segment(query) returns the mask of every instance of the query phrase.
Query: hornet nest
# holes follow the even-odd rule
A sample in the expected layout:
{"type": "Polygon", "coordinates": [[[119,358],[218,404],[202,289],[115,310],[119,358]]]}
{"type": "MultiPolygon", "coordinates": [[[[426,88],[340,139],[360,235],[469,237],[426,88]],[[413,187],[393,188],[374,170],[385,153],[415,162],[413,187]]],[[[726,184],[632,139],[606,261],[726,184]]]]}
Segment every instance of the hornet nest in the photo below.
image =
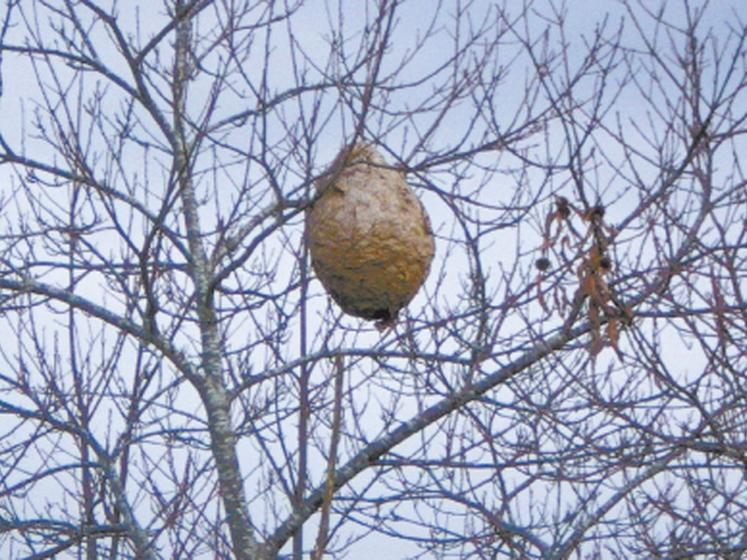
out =
{"type": "Polygon", "coordinates": [[[406,181],[403,173],[390,167],[371,144],[357,143],[343,149],[317,184],[317,197],[308,214],[306,222],[306,235],[314,269],[322,284],[337,304],[348,314],[370,320],[379,320],[378,327],[384,328],[393,324],[400,309],[408,304],[426,279],[434,253],[434,240],[428,217],[421,203],[406,181]]]}

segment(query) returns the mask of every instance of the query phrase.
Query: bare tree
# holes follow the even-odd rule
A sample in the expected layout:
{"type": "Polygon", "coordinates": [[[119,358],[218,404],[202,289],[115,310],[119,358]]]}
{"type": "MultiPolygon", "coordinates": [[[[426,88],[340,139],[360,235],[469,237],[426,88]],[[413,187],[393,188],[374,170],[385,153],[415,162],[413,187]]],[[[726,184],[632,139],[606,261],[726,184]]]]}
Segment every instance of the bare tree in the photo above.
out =
{"type": "Polygon", "coordinates": [[[597,15],[551,0],[519,1],[321,0],[5,0],[0,27],[0,188],[4,218],[0,238],[0,552],[7,558],[335,558],[398,548],[397,558],[739,558],[747,548],[747,171],[747,23],[742,2],[611,2],[597,15]],[[428,282],[395,325],[380,334],[370,323],[343,315],[313,276],[304,242],[304,214],[337,152],[358,139],[372,143],[394,169],[403,171],[430,214],[438,248],[428,282]]]}

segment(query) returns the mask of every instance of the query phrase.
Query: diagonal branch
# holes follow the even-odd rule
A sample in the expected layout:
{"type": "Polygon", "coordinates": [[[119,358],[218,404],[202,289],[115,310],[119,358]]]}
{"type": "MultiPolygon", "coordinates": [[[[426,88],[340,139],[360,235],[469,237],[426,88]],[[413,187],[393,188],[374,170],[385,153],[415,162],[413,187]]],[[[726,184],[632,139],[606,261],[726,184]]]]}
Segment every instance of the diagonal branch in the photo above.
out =
{"type": "Polygon", "coordinates": [[[137,557],[146,560],[156,560],[152,542],[147,532],[138,522],[135,516],[113,459],[107,451],[89,431],[71,422],[65,422],[53,416],[50,412],[45,410],[34,411],[0,399],[0,412],[6,411],[24,418],[37,420],[52,426],[57,430],[68,433],[85,440],[97,456],[97,465],[102,471],[110,486],[112,495],[123,518],[122,527],[128,535],[137,557]]]}
{"type": "MultiPolygon", "coordinates": [[[[476,383],[469,385],[438,402],[404,423],[381,438],[371,443],[362,449],[335,473],[334,490],[338,490],[363,471],[374,464],[381,456],[420,431],[470,402],[480,399],[482,395],[532,366],[553,352],[559,350],[569,342],[586,334],[591,330],[591,324],[587,322],[568,331],[563,330],[550,337],[547,341],[538,343],[518,359],[476,383]]],[[[277,550],[292,536],[299,527],[322,506],[327,489],[326,480],[311,493],[301,506],[296,509],[276,530],[267,540],[277,550]]]]}
{"type": "Polygon", "coordinates": [[[0,278],[0,289],[18,293],[33,293],[64,303],[72,308],[77,309],[106,323],[136,338],[146,344],[153,346],[172,362],[180,372],[190,379],[194,379],[196,374],[192,366],[182,352],[178,350],[167,340],[153,333],[145,327],[135,323],[113,312],[108,309],[70,291],[24,276],[20,281],[6,278],[0,278]]]}

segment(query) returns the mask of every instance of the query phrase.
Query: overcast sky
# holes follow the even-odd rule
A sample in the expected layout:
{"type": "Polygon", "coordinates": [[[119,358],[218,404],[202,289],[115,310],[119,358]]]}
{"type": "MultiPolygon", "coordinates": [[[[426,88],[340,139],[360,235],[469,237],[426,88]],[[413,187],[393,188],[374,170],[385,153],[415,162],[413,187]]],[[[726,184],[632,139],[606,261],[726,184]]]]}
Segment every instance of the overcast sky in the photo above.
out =
{"type": "MultiPolygon", "coordinates": [[[[43,150],[42,145],[29,136],[28,124],[40,91],[36,76],[26,62],[6,56],[2,62],[2,97],[0,101],[0,130],[9,144],[26,151],[43,150]]],[[[431,43],[409,67],[414,75],[400,77],[403,82],[417,78],[416,72],[438,66],[451,52],[449,25],[451,9],[466,3],[453,0],[412,0],[403,4],[393,49],[387,60],[395,61],[415,44],[431,20],[432,7],[440,3],[442,12],[435,24],[443,41],[431,43]]],[[[566,6],[568,13],[566,32],[571,62],[578,61],[585,53],[584,44],[606,17],[609,30],[624,24],[623,41],[635,46],[637,34],[631,22],[625,20],[625,11],[618,0],[569,0],[566,6]]],[[[309,2],[293,21],[296,33],[310,57],[323,66],[327,57],[326,35],[328,30],[323,0],[309,2]]],[[[365,539],[353,547],[350,557],[366,560],[396,559],[417,551],[416,544],[406,544],[401,540],[377,535],[375,546],[372,539],[365,539]]],[[[747,19],[747,3],[743,0],[712,0],[706,23],[726,34],[732,19],[738,16],[747,19]]],[[[286,42],[279,40],[270,75],[272,86],[280,90],[291,85],[293,80],[286,42]]],[[[329,126],[325,137],[330,140],[319,149],[319,162],[331,161],[350,132],[350,120],[329,126]]],[[[448,209],[435,195],[424,190],[419,193],[430,213],[437,233],[445,235],[450,224],[448,209]]],[[[505,98],[505,107],[513,110],[522,102],[520,97],[527,74],[535,71],[525,62],[514,67],[506,79],[508,84],[515,84],[517,98],[505,98]]],[[[141,12],[144,36],[160,27],[160,2],[137,2],[141,12]]],[[[622,202],[611,210],[613,219],[626,213],[626,203],[622,198],[625,186],[613,181],[614,169],[600,169],[600,185],[610,180],[609,197],[619,196],[622,202]]],[[[645,106],[643,100],[632,91],[618,100],[620,114],[627,119],[645,106]]],[[[345,4],[345,20],[352,29],[363,27],[362,8],[364,1],[352,0],[345,4]]],[[[414,144],[414,135],[408,136],[402,127],[387,134],[391,146],[403,146],[402,158],[414,144]]],[[[0,166],[0,192],[6,197],[18,184],[18,179],[7,166],[0,166]]],[[[144,168],[139,155],[133,155],[129,163],[151,181],[164,176],[164,171],[156,166],[144,168]]],[[[530,21],[539,36],[543,27],[542,19],[552,12],[546,3],[538,2],[530,21]]],[[[437,139],[448,144],[450,134],[456,135],[464,123],[457,111],[437,139]]],[[[512,259],[515,253],[511,249],[516,239],[493,248],[495,264],[512,259]]],[[[470,4],[475,20],[490,15],[495,2],[476,0],[470,4]]],[[[452,267],[443,274],[450,274],[454,292],[442,292],[435,296],[447,302],[459,288],[461,268],[452,267]]],[[[433,277],[413,305],[418,308],[432,294],[427,290],[437,280],[433,277]]],[[[408,104],[418,96],[425,98],[431,93],[424,89],[414,94],[412,99],[393,97],[393,103],[408,104]]],[[[30,209],[13,207],[5,210],[7,220],[30,209]]],[[[372,330],[357,340],[374,343],[380,335],[372,330]]],[[[507,0],[498,3],[516,11],[523,2],[519,0],[507,0]]],[[[124,21],[133,14],[126,2],[120,2],[120,11],[124,21]]],[[[679,2],[669,2],[671,14],[683,13],[679,2]]],[[[271,137],[282,137],[286,131],[279,128],[268,131],[271,137]]],[[[229,104],[220,110],[230,115],[240,109],[229,104]]],[[[298,240],[301,234],[301,219],[292,239],[298,240]]],[[[256,69],[248,68],[247,72],[262,72],[259,59],[256,69]]],[[[516,188],[508,177],[504,188],[516,188]]],[[[13,334],[0,331],[0,336],[7,339],[13,334]]],[[[511,45],[506,45],[507,56],[513,52],[511,45]]],[[[50,164],[55,163],[55,154],[50,154],[50,164]]],[[[328,304],[320,300],[320,310],[328,304]]],[[[117,251],[114,241],[109,250],[117,251]]],[[[551,48],[559,48],[556,43],[551,43],[551,48]]],[[[112,58],[117,59],[112,46],[112,58]]],[[[198,85],[194,94],[199,97],[198,85]]],[[[118,305],[110,300],[107,305],[118,305]]],[[[495,109],[500,115],[502,107],[495,109]]],[[[317,294],[322,293],[316,284],[317,294]]],[[[443,244],[438,250],[445,251],[443,244]]]]}

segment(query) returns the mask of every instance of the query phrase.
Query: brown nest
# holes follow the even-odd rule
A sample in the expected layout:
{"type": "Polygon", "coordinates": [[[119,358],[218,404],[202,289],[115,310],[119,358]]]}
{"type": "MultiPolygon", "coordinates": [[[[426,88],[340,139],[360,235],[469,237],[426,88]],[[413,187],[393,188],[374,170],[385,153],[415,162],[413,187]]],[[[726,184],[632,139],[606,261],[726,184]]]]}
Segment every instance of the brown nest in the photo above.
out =
{"type": "Polygon", "coordinates": [[[361,142],[343,149],[317,186],[318,196],[307,216],[306,233],[314,270],[328,292],[339,306],[348,314],[370,320],[378,320],[381,327],[393,324],[400,309],[408,304],[426,279],[434,253],[434,240],[428,217],[416,195],[406,182],[403,173],[389,167],[373,146],[361,142]]]}

